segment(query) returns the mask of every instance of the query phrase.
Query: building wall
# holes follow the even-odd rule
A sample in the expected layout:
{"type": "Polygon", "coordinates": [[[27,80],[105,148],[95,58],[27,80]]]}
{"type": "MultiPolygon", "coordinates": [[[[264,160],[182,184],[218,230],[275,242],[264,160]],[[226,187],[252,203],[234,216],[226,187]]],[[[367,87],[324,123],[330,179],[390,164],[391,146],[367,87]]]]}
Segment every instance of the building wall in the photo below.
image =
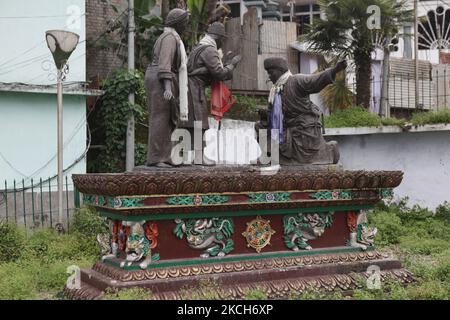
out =
{"type": "MultiPolygon", "coordinates": [[[[56,68],[51,54],[46,44],[45,31],[53,29],[61,29],[71,31],[80,35],[79,43],[69,60],[70,71],[66,79],[66,84],[74,82],[85,83],[86,77],[85,0],[38,0],[34,1],[16,0],[14,2],[0,1],[0,38],[2,42],[0,60],[0,83],[7,83],[20,82],[34,87],[39,92],[39,85],[56,85],[56,68]]],[[[56,116],[56,94],[0,91],[0,181],[3,187],[5,179],[11,187],[14,179],[18,181],[25,180],[25,187],[29,186],[32,178],[36,179],[52,177],[57,173],[56,162],[57,133],[56,116]]],[[[69,166],[86,150],[86,97],[81,95],[64,95],[64,167],[69,166]]],[[[86,173],[85,160],[81,159],[68,173],[86,173]]]]}
{"type": "MultiPolygon", "coordinates": [[[[26,187],[32,182],[28,179],[33,177],[35,181],[41,177],[46,179],[55,175],[57,171],[57,161],[56,156],[57,152],[56,95],[35,93],[1,92],[0,97],[0,112],[1,116],[0,137],[0,182],[8,181],[8,185],[12,186],[13,180],[20,181],[24,178],[26,187]]],[[[63,123],[64,133],[64,168],[70,166],[84,153],[86,146],[85,97],[80,96],[66,95],[64,99],[64,119],[63,123]]],[[[84,158],[72,168],[68,174],[86,172],[86,162],[84,158]]]]}
{"type": "Polygon", "coordinates": [[[409,197],[409,203],[433,209],[444,202],[450,200],[450,148],[448,148],[448,142],[450,138],[450,131],[442,131],[360,135],[352,135],[327,137],[328,140],[333,139],[338,141],[341,155],[341,162],[345,169],[356,170],[400,170],[404,172],[404,178],[402,184],[394,190],[397,198],[409,197]]]}
{"type": "Polygon", "coordinates": [[[126,18],[126,15],[121,13],[127,8],[127,0],[113,0],[110,2],[117,6],[119,12],[115,12],[109,4],[101,0],[86,0],[86,32],[88,43],[86,60],[87,66],[87,78],[90,80],[97,78],[104,79],[115,70],[121,67],[124,64],[117,54],[128,48],[119,48],[106,45],[105,40],[113,41],[118,45],[120,36],[117,32],[113,33],[108,32],[114,24],[115,21],[126,18]]]}
{"type": "Polygon", "coordinates": [[[69,60],[70,72],[65,81],[85,82],[85,75],[86,67],[85,8],[85,0],[36,0],[32,1],[26,0],[17,0],[13,1],[0,1],[0,11],[1,15],[0,22],[0,39],[2,39],[0,61],[0,82],[18,82],[43,85],[56,83],[56,70],[52,56],[46,44],[45,35],[46,30],[61,29],[74,32],[80,35],[79,44],[69,60]]]}

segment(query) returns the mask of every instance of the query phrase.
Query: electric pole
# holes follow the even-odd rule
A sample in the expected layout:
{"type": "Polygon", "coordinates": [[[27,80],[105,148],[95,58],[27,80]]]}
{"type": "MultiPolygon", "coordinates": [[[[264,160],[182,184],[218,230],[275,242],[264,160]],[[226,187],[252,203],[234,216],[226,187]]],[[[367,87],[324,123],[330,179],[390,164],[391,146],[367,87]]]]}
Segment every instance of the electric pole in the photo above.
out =
{"type": "Polygon", "coordinates": [[[419,46],[418,42],[419,42],[418,20],[418,0],[414,0],[414,49],[415,77],[415,107],[418,108],[419,106],[419,56],[418,58],[419,49],[418,51],[419,46]]]}
{"type": "MultiPolygon", "coordinates": [[[[127,125],[126,144],[126,171],[130,172],[134,169],[135,163],[135,121],[134,114],[130,112],[127,125]]],[[[134,8],[134,0],[128,0],[128,70],[132,72],[135,68],[135,53],[134,49],[135,45],[135,31],[134,8]]],[[[129,103],[134,105],[135,101],[135,97],[134,92],[129,94],[129,103]]]]}
{"type": "Polygon", "coordinates": [[[381,103],[379,112],[381,117],[386,118],[390,117],[389,107],[388,100],[389,90],[388,92],[389,81],[390,59],[390,50],[389,45],[391,41],[391,37],[389,35],[386,39],[386,43],[383,48],[384,57],[382,67],[382,76],[381,99],[381,103]]]}

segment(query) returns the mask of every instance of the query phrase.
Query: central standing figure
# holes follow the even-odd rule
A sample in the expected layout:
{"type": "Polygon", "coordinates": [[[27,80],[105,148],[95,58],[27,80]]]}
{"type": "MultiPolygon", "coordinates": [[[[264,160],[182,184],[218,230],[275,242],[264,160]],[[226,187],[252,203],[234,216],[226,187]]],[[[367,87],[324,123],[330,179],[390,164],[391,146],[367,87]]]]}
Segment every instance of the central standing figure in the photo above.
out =
{"type": "Polygon", "coordinates": [[[186,28],[189,20],[189,16],[187,11],[180,9],[172,9],[166,17],[164,32],[157,40],[154,47],[153,61],[149,66],[146,72],[145,79],[145,85],[149,102],[149,135],[147,165],[161,167],[172,167],[172,162],[171,158],[172,146],[171,135],[175,128],[179,119],[188,119],[188,88],[187,57],[185,47],[180,36],[186,28]]]}
{"type": "MultiPolygon", "coordinates": [[[[235,56],[229,63],[224,65],[222,61],[221,47],[226,36],[225,26],[219,22],[215,22],[210,25],[205,36],[201,40],[198,45],[194,48],[189,56],[188,64],[189,80],[189,121],[181,123],[181,127],[188,128],[191,134],[192,144],[193,145],[194,132],[193,131],[195,121],[201,122],[202,134],[209,128],[208,117],[211,113],[205,91],[207,87],[218,81],[224,81],[232,79],[234,69],[241,60],[241,56],[235,56]]],[[[195,164],[203,164],[203,144],[200,149],[194,150],[195,154],[195,164]]]]}

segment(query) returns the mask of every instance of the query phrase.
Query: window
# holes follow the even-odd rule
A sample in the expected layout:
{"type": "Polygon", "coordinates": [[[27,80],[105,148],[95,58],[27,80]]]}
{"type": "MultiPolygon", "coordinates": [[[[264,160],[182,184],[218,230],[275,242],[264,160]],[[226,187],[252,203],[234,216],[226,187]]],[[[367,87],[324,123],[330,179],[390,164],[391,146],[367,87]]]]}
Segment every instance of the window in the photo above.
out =
{"type": "Polygon", "coordinates": [[[240,17],[240,4],[238,3],[230,3],[228,4],[231,10],[230,18],[233,18],[240,17]]]}
{"type": "Polygon", "coordinates": [[[296,21],[298,25],[298,35],[301,35],[307,32],[308,31],[307,29],[311,22],[311,18],[310,15],[302,15],[296,17],[296,21]]]}
{"type": "Polygon", "coordinates": [[[411,39],[412,33],[412,27],[410,26],[404,26],[403,31],[403,38],[404,44],[403,57],[405,58],[412,59],[412,43],[411,39]]]}
{"type": "Polygon", "coordinates": [[[309,13],[311,8],[310,9],[310,5],[295,5],[295,12],[298,13],[309,13]]]}

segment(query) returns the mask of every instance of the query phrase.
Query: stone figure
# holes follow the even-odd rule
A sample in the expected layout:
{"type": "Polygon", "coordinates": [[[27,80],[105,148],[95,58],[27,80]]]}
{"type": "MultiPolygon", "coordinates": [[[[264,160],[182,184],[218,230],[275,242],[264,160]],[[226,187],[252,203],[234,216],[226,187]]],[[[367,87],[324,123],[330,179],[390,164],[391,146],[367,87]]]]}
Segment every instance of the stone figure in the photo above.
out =
{"type": "Polygon", "coordinates": [[[153,60],[147,69],[145,77],[145,84],[149,102],[149,136],[147,166],[155,165],[159,167],[170,167],[172,163],[171,158],[172,144],[171,139],[171,135],[179,119],[187,119],[188,101],[187,97],[188,93],[187,57],[185,47],[181,38],[181,35],[186,28],[189,20],[189,16],[187,11],[180,9],[172,9],[166,17],[164,32],[157,40],[154,47],[153,60]]]}
{"type": "Polygon", "coordinates": [[[373,228],[368,226],[367,215],[366,211],[361,210],[360,212],[351,212],[347,214],[347,223],[350,230],[350,238],[348,244],[349,246],[357,248],[361,248],[363,250],[367,250],[367,248],[373,246],[374,241],[376,236],[378,232],[378,228],[373,228]]]}
{"type": "MultiPolygon", "coordinates": [[[[241,56],[238,55],[232,58],[229,63],[223,63],[220,49],[226,36],[225,26],[219,22],[215,22],[210,25],[205,36],[201,40],[197,46],[191,52],[187,64],[189,76],[189,119],[185,122],[181,122],[180,127],[188,128],[191,132],[191,137],[193,138],[194,121],[201,121],[203,134],[205,130],[209,129],[208,118],[210,114],[210,107],[206,95],[205,90],[215,82],[228,80],[232,78],[233,72],[236,66],[241,61],[241,56]]],[[[195,164],[202,163],[203,158],[198,156],[202,154],[202,150],[195,150],[196,156],[195,164]]]]}
{"type": "MultiPolygon", "coordinates": [[[[122,225],[130,227],[130,235],[128,235],[125,250],[126,257],[120,264],[121,269],[134,263],[139,263],[139,267],[142,269],[146,269],[153,259],[151,250],[157,246],[157,242],[156,238],[158,235],[158,229],[156,224],[150,224],[148,228],[150,232],[146,232],[144,228],[145,221],[136,222],[130,221],[124,221],[122,225]]],[[[159,254],[154,257],[159,260],[159,254]]]]}
{"type": "Polygon", "coordinates": [[[334,81],[336,74],[347,67],[346,61],[341,61],[334,67],[319,73],[310,75],[298,74],[293,75],[289,70],[287,61],[282,58],[269,58],[264,61],[264,66],[273,84],[269,98],[269,110],[261,114],[262,120],[256,124],[256,130],[268,128],[272,143],[278,143],[280,147],[280,164],[285,165],[308,164],[336,164],[339,160],[339,153],[337,143],[333,141],[327,143],[322,136],[321,109],[310,100],[310,94],[318,93],[334,81]]]}

